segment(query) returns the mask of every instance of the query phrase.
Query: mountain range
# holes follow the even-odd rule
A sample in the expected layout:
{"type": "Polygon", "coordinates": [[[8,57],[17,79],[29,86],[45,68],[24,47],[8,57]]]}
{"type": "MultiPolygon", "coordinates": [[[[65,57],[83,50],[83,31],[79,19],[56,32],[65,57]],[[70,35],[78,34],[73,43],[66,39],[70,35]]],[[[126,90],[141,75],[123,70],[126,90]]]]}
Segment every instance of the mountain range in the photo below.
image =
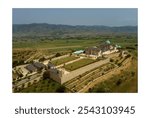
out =
{"type": "Polygon", "coordinates": [[[86,26],[78,25],[74,26],[68,25],[58,25],[54,24],[38,23],[34,23],[32,24],[13,24],[13,36],[16,37],[33,36],[48,36],[52,37],[56,36],[58,37],[75,36],[82,36],[95,35],[108,34],[115,33],[117,34],[122,33],[126,33],[128,34],[133,33],[137,33],[137,26],[122,26],[118,27],[102,26],[94,25],[96,26],[86,26]]]}

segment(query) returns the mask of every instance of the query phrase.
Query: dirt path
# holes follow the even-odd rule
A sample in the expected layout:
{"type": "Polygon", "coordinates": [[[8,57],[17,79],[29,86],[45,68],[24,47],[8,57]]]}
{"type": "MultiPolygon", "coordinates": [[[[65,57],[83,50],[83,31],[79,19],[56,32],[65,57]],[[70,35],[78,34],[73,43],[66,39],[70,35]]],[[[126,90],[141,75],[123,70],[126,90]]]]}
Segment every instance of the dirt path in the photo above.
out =
{"type": "Polygon", "coordinates": [[[128,58],[122,65],[121,67],[116,68],[104,75],[100,77],[89,83],[87,84],[89,85],[87,85],[82,89],[79,91],[77,92],[83,93],[88,91],[90,87],[91,88],[92,88],[97,84],[104,81],[109,79],[114,75],[115,75],[119,74],[121,70],[124,70],[128,68],[131,64],[130,61],[131,63],[131,58],[128,58]]]}

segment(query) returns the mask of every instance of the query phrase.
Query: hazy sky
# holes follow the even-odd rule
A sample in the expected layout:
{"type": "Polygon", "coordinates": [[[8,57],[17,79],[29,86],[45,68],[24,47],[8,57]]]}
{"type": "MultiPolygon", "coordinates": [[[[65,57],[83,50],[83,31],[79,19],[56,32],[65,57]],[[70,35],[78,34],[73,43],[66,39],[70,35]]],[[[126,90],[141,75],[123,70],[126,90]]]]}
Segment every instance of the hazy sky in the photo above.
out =
{"type": "Polygon", "coordinates": [[[75,25],[97,25],[116,26],[122,26],[129,25],[134,26],[138,24],[137,21],[137,9],[133,8],[121,9],[122,8],[114,9],[115,8],[109,9],[110,8],[104,9],[49,9],[51,8],[47,9],[43,8],[44,9],[35,8],[31,9],[27,8],[14,8],[13,11],[13,24],[20,24],[39,23],[60,24],[75,25]]]}

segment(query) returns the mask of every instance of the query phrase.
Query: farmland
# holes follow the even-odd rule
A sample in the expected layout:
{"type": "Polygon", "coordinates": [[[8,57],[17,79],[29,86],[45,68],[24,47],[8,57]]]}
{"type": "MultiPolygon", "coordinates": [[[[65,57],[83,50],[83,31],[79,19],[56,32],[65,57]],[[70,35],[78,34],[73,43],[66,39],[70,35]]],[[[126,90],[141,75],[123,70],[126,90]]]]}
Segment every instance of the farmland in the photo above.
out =
{"type": "Polygon", "coordinates": [[[70,56],[68,57],[67,57],[60,59],[52,61],[50,62],[52,63],[56,66],[61,64],[65,64],[65,63],[79,58],[80,57],[70,56]]]}
{"type": "Polygon", "coordinates": [[[79,35],[75,37],[76,36],[69,36],[62,38],[58,37],[54,38],[50,38],[45,36],[32,37],[13,37],[13,67],[20,65],[33,63],[34,60],[39,60],[42,64],[46,59],[56,66],[63,65],[61,68],[65,69],[68,72],[74,71],[100,60],[96,60],[86,57],[80,59],[80,55],[74,56],[72,55],[74,51],[81,50],[85,50],[87,47],[96,46],[107,40],[109,40],[112,44],[116,44],[121,46],[121,51],[127,51],[131,58],[134,58],[128,62],[134,66],[129,66],[125,69],[119,70],[117,73],[117,69],[122,68],[122,63],[127,60],[122,58],[118,56],[116,57],[111,57],[107,56],[103,59],[106,59],[110,58],[111,61],[105,64],[79,75],[71,80],[67,82],[62,85],[52,79],[48,79],[44,80],[42,79],[38,82],[25,88],[14,92],[23,92],[27,93],[34,92],[53,92],[88,92],[92,93],[109,92],[113,93],[114,92],[138,92],[137,77],[137,58],[138,54],[137,50],[138,46],[137,38],[136,34],[120,34],[100,34],[89,36],[83,36],[79,35]],[[55,60],[52,59],[66,55],[70,56],[55,60]],[[67,63],[71,61],[73,63],[67,63]]]}
{"type": "Polygon", "coordinates": [[[84,66],[92,63],[95,62],[94,60],[90,59],[84,59],[77,61],[73,63],[66,65],[63,67],[67,70],[72,71],[76,69],[80,68],[84,66]]]}
{"type": "Polygon", "coordinates": [[[47,40],[40,39],[36,39],[34,40],[29,38],[27,39],[15,39],[13,42],[13,48],[26,48],[39,49],[43,48],[42,49],[44,48],[49,49],[53,49],[51,50],[58,48],[63,49],[64,47],[68,48],[66,47],[70,48],[72,47],[74,48],[78,48],[88,46],[97,44],[99,41],[98,39],[92,40],[87,40],[80,38],[82,39],[65,39],[61,40],[63,39],[54,40],[46,39],[47,40]]]}
{"type": "MultiPolygon", "coordinates": [[[[100,43],[108,39],[113,43],[120,45],[124,49],[128,49],[129,51],[131,46],[131,48],[133,47],[136,51],[137,40],[135,35],[123,36],[125,35],[116,35],[112,36],[108,35],[104,35],[100,36],[97,36],[90,39],[81,37],[76,39],[75,38],[65,39],[56,39],[58,40],[44,39],[37,39],[25,38],[27,39],[22,38],[18,39],[13,39],[13,63],[21,63],[27,59],[32,56],[34,58],[40,58],[44,56],[45,55],[52,55],[58,53],[59,53],[62,55],[81,49],[85,49],[86,47],[98,45],[100,43]]],[[[132,48],[131,50],[133,51],[132,48]]]]}

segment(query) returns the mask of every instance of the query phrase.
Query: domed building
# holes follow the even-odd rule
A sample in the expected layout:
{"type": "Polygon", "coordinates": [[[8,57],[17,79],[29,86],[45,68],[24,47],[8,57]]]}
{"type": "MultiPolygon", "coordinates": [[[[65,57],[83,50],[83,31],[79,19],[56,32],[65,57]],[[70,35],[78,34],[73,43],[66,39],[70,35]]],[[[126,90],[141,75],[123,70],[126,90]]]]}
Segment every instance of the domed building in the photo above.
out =
{"type": "Polygon", "coordinates": [[[86,50],[85,48],[85,53],[87,56],[96,58],[101,56],[104,55],[110,54],[114,52],[117,52],[118,51],[115,45],[114,47],[108,39],[106,42],[105,40],[105,42],[100,44],[100,45],[87,48],[86,50]]]}

